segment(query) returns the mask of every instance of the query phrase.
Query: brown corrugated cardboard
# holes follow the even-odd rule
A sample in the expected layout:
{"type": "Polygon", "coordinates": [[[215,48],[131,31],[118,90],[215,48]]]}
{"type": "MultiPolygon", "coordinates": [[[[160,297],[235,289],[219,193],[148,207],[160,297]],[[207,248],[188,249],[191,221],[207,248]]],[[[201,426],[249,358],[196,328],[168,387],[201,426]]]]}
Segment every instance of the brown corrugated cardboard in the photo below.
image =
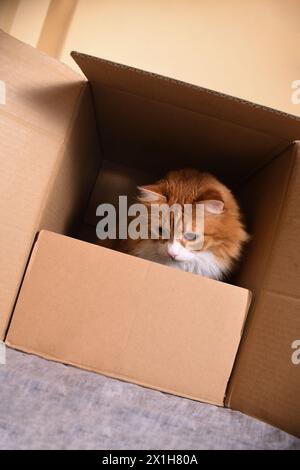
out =
{"type": "Polygon", "coordinates": [[[153,388],[216,404],[223,405],[227,383],[231,372],[250,300],[249,290],[244,289],[178,271],[144,260],[50,232],[44,231],[39,234],[26,274],[7,339],[7,344],[52,359],[69,363],[153,388]]]}
{"type": "Polygon", "coordinates": [[[247,286],[254,292],[255,302],[250,313],[232,378],[227,399],[227,405],[270,422],[279,427],[300,436],[300,366],[292,363],[292,343],[300,337],[299,261],[299,245],[300,223],[299,217],[300,175],[300,146],[298,141],[245,185],[241,192],[242,199],[251,207],[250,201],[256,200],[250,215],[253,241],[238,280],[239,285],[247,286]]]}
{"type": "Polygon", "coordinates": [[[107,160],[103,160],[101,168],[101,172],[99,172],[98,177],[93,189],[89,202],[88,208],[85,214],[85,221],[87,224],[95,226],[99,219],[96,215],[96,209],[100,203],[109,203],[114,204],[117,209],[118,206],[118,197],[120,194],[128,196],[128,205],[132,203],[136,202],[136,186],[141,185],[150,184],[157,179],[157,175],[146,173],[123,165],[117,164],[107,160]]]}
{"type": "Polygon", "coordinates": [[[92,115],[86,108],[90,105],[87,84],[81,77],[64,65],[1,32],[0,33],[0,60],[1,78],[6,88],[6,103],[0,105],[1,152],[0,219],[1,230],[0,253],[1,264],[0,273],[0,340],[4,336],[36,232],[42,226],[61,231],[69,227],[70,218],[73,212],[78,210],[86,200],[94,180],[99,158],[95,149],[95,138],[91,129],[95,128],[92,115]],[[76,141],[71,133],[77,132],[76,141]],[[81,139],[81,146],[75,144],[81,139]]]}
{"type": "Polygon", "coordinates": [[[73,53],[74,58],[91,83],[98,119],[101,124],[101,139],[105,158],[149,171],[163,173],[171,167],[176,168],[183,164],[208,169],[231,185],[244,178],[255,169],[267,161],[300,135],[300,118],[206,89],[86,55],[73,53]]]}
{"type": "MultiPolygon", "coordinates": [[[[226,405],[267,421],[300,436],[299,396],[300,386],[300,367],[291,362],[292,342],[299,337],[299,197],[299,143],[292,143],[300,138],[300,118],[282,113],[209,90],[80,54],[73,54],[91,84],[102,156],[107,162],[99,174],[85,219],[87,224],[95,224],[94,213],[99,198],[113,200],[126,189],[130,195],[137,175],[159,176],[167,170],[189,165],[214,173],[234,188],[242,203],[252,239],[242,265],[231,282],[240,287],[199,278],[53,233],[41,232],[26,273],[7,338],[8,344],[20,349],[163,390],[222,405],[226,393],[226,405]],[[232,373],[232,367],[245,313],[248,288],[254,292],[254,299],[232,373]],[[147,286],[151,282],[154,290],[150,295],[147,286]],[[226,392],[226,384],[231,373],[230,383],[226,392]],[[177,367],[188,362],[190,367],[177,367]]],[[[89,96],[86,88],[86,101],[74,98],[69,107],[69,121],[57,102],[40,121],[46,125],[41,134],[36,121],[29,149],[36,158],[33,165],[28,157],[22,159],[25,176],[35,175],[34,166],[38,163],[44,179],[38,193],[26,199],[29,213],[25,228],[31,236],[17,224],[4,248],[27,240],[27,248],[22,253],[22,267],[11,254],[8,277],[15,290],[35,233],[45,228],[63,233],[79,218],[81,195],[92,189],[99,157],[95,142],[94,116],[89,106],[89,96]],[[53,136],[55,115],[61,112],[58,117],[65,126],[59,141],[48,137],[47,119],[53,136]],[[51,152],[46,145],[45,161],[37,160],[35,142],[41,147],[44,137],[52,143],[51,152]],[[91,151],[85,156],[85,141],[90,144],[91,151]],[[77,119],[71,117],[75,106],[77,119]],[[17,268],[18,276],[12,277],[17,268]]],[[[29,87],[28,114],[34,118],[39,101],[43,115],[49,87],[41,93],[36,82],[25,82],[17,93],[22,111],[24,95],[29,87]]],[[[15,171],[19,164],[11,152],[14,166],[7,184],[9,197],[13,200],[15,171]]],[[[85,224],[78,234],[86,239],[93,239],[94,226],[85,224]]],[[[5,37],[10,49],[22,47],[22,55],[27,56],[27,48],[5,37]]],[[[17,218],[7,209],[2,219],[16,224],[17,218]]],[[[38,53],[35,60],[37,69],[42,60],[41,79],[47,66],[38,53]]],[[[61,63],[53,74],[53,81],[59,84],[61,63]]],[[[9,59],[13,71],[15,51],[9,59]]],[[[7,140],[11,144],[14,130],[7,140]]]]}

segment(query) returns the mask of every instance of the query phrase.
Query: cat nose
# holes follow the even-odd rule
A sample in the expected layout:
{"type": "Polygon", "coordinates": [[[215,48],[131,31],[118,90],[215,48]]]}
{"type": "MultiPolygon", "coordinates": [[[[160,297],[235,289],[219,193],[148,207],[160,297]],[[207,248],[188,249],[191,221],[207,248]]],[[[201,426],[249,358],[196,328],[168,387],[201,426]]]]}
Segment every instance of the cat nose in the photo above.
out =
{"type": "Polygon", "coordinates": [[[168,251],[169,256],[174,259],[178,254],[178,251],[176,249],[175,250],[173,246],[169,246],[167,251],[168,251]]]}

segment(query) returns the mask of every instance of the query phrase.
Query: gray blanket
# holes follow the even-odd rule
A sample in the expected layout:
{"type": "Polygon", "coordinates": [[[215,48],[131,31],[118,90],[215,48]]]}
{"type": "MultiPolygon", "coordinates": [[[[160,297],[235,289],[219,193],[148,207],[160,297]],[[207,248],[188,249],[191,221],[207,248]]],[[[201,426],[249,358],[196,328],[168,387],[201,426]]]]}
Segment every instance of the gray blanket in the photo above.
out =
{"type": "Polygon", "coordinates": [[[165,394],[74,368],[8,349],[7,354],[7,364],[0,367],[0,449],[169,449],[173,450],[188,449],[300,449],[300,440],[268,425],[240,413],[165,394]]]}

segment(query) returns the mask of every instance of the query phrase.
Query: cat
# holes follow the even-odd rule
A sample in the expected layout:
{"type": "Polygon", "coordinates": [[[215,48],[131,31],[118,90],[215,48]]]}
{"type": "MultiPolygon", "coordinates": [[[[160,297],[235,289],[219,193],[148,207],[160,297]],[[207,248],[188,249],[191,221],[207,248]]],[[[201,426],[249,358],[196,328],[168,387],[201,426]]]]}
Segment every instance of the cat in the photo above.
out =
{"type": "Polygon", "coordinates": [[[197,203],[202,203],[204,208],[204,230],[202,236],[202,246],[198,246],[194,241],[202,235],[192,231],[184,233],[177,239],[174,235],[174,220],[169,239],[163,239],[164,225],[158,227],[159,234],[158,239],[127,239],[125,250],[129,254],[209,278],[222,281],[232,270],[241,255],[243,246],[249,238],[244,226],[239,206],[231,191],[215,177],[211,174],[192,169],[184,169],[170,172],[162,179],[151,185],[138,187],[139,194],[138,201],[146,205],[149,213],[153,204],[183,205],[191,204],[194,209],[197,203]]]}

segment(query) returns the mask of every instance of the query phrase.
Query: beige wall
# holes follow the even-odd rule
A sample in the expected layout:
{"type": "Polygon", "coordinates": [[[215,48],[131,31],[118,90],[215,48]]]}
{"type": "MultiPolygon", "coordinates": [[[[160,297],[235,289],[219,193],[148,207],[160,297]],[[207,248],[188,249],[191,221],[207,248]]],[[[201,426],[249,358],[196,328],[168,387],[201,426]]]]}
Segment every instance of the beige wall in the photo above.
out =
{"type": "Polygon", "coordinates": [[[47,15],[47,11],[51,0],[0,0],[0,27],[14,36],[33,46],[37,46],[41,31],[47,15]]]}
{"type": "MultiPolygon", "coordinates": [[[[170,76],[235,95],[289,112],[300,115],[300,105],[291,103],[292,81],[300,78],[300,0],[20,0],[9,0],[12,9],[18,4],[14,20],[6,13],[7,28],[14,35],[36,46],[76,68],[69,54],[71,50],[78,50],[170,76]]],[[[1,0],[4,5],[8,0],[1,0]]]]}

